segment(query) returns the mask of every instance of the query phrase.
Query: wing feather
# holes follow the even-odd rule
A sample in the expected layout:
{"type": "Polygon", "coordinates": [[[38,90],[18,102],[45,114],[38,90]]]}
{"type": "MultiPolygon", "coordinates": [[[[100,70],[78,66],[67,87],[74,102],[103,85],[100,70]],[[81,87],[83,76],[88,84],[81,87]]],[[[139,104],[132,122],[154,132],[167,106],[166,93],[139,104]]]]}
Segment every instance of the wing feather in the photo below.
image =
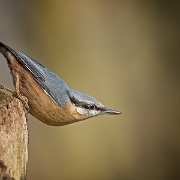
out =
{"type": "Polygon", "coordinates": [[[12,49],[6,45],[0,42],[0,47],[4,47],[7,49],[14,55],[24,68],[26,68],[33,76],[35,80],[48,95],[54,100],[62,107],[65,108],[67,104],[70,99],[67,92],[68,92],[70,88],[69,87],[61,78],[52,72],[36,61],[27,56],[20,52],[18,52],[12,49]]]}

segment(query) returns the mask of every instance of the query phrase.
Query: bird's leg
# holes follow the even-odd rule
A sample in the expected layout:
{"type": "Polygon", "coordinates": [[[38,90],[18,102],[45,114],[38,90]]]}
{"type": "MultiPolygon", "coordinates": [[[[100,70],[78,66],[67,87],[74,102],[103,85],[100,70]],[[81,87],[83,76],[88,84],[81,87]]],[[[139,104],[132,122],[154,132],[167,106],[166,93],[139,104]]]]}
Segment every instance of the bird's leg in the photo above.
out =
{"type": "Polygon", "coordinates": [[[30,109],[28,104],[28,100],[24,95],[23,97],[20,93],[19,86],[20,88],[19,79],[19,74],[16,72],[14,72],[13,79],[14,77],[15,86],[15,90],[13,94],[13,95],[19,99],[23,104],[25,110],[27,111],[26,113],[27,115],[30,109]]]}
{"type": "Polygon", "coordinates": [[[13,79],[15,83],[15,90],[11,90],[11,89],[5,86],[1,85],[0,84],[0,89],[3,89],[8,91],[12,93],[13,97],[15,97],[19,99],[23,104],[24,110],[26,110],[26,113],[27,115],[30,109],[28,104],[28,100],[24,95],[23,97],[20,93],[19,86],[19,76],[17,72],[14,72],[13,75],[13,79]]]}
{"type": "Polygon", "coordinates": [[[13,94],[14,94],[14,90],[12,90],[5,86],[1,85],[0,84],[0,89],[3,89],[12,93],[13,94]]]}

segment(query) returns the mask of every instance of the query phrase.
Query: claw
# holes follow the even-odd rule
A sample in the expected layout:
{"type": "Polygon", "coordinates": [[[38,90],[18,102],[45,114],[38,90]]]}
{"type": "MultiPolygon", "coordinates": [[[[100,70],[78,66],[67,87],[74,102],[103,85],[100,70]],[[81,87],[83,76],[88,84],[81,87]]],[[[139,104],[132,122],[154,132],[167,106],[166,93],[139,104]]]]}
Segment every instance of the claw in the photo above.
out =
{"type": "Polygon", "coordinates": [[[12,90],[9,88],[5,86],[1,85],[0,84],[0,89],[3,89],[8,91],[12,93],[13,97],[16,97],[17,98],[22,102],[24,111],[26,111],[25,114],[26,115],[29,113],[30,109],[29,105],[28,104],[28,99],[24,96],[23,96],[16,90],[12,90]]]}
{"type": "Polygon", "coordinates": [[[3,89],[8,91],[12,93],[12,94],[16,93],[14,91],[16,90],[12,90],[6,87],[7,86],[0,85],[0,89],[3,89]]]}

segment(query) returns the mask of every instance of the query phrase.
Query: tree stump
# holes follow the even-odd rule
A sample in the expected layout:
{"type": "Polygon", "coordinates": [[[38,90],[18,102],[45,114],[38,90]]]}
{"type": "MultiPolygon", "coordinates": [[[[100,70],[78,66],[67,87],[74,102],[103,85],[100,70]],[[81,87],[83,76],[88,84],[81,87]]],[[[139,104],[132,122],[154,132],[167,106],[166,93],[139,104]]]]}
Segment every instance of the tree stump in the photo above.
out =
{"type": "Polygon", "coordinates": [[[0,91],[0,180],[6,179],[8,180],[12,179],[18,180],[22,180],[26,179],[26,173],[28,158],[28,135],[27,124],[24,110],[21,101],[0,91]]]}

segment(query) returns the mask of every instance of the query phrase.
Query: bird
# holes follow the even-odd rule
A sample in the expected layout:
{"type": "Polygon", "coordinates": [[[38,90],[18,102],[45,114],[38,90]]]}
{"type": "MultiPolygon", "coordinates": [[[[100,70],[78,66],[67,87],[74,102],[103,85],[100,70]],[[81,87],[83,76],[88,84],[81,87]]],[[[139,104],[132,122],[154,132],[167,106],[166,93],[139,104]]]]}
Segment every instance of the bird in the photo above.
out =
{"type": "Polygon", "coordinates": [[[106,107],[97,100],[89,95],[79,92],[69,87],[59,76],[52,72],[42,65],[36,61],[20,52],[14,50],[8,46],[1,42],[0,43],[0,51],[6,59],[10,72],[12,76],[13,82],[15,88],[16,89],[12,90],[0,84],[0,89],[3,89],[9,91],[16,97],[21,100],[26,110],[33,116],[37,119],[46,124],[52,126],[62,126],[85,120],[92,117],[100,115],[116,115],[123,114],[120,112],[106,107]]]}

